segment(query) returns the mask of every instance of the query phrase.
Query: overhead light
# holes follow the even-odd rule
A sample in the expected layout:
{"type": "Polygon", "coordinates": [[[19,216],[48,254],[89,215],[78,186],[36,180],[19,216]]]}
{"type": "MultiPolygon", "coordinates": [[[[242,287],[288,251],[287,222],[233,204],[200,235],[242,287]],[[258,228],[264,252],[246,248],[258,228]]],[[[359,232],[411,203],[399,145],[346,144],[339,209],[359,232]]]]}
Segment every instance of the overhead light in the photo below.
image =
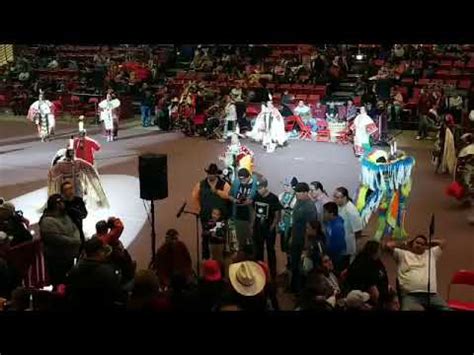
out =
{"type": "Polygon", "coordinates": [[[364,56],[363,55],[359,53],[359,54],[356,55],[356,60],[361,61],[363,60],[364,56]]]}

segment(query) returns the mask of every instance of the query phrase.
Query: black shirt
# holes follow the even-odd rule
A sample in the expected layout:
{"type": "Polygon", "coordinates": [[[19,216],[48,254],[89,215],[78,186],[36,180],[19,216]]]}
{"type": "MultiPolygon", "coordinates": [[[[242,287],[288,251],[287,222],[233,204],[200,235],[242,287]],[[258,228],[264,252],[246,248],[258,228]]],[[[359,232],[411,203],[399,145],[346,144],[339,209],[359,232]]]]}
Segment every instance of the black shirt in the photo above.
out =
{"type": "Polygon", "coordinates": [[[293,239],[292,243],[304,244],[305,237],[306,231],[306,224],[310,221],[317,218],[317,211],[315,206],[313,202],[309,200],[299,200],[297,201],[293,210],[293,226],[292,231],[293,239]]]}
{"type": "Polygon", "coordinates": [[[359,255],[349,267],[346,279],[344,283],[344,289],[346,293],[352,290],[359,290],[366,292],[373,286],[377,287],[380,295],[379,300],[383,300],[388,291],[388,276],[384,265],[380,259],[375,260],[359,255]]]}
{"type": "Polygon", "coordinates": [[[270,227],[274,221],[275,216],[277,212],[283,209],[283,207],[280,202],[277,196],[273,193],[269,193],[265,198],[259,194],[257,194],[254,204],[256,217],[255,224],[263,225],[267,227],[270,227]]]}

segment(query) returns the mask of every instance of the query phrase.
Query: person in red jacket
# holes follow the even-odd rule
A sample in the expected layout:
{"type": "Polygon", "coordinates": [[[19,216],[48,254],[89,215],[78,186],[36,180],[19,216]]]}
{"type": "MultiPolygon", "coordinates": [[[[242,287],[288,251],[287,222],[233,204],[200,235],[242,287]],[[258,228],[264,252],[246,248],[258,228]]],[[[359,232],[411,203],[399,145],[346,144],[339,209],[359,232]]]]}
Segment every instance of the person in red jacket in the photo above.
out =
{"type": "Polygon", "coordinates": [[[96,235],[103,243],[108,245],[113,246],[118,243],[124,229],[124,226],[122,222],[119,218],[109,217],[108,221],[104,221],[104,220],[97,222],[96,227],[96,235]]]}
{"type": "Polygon", "coordinates": [[[79,137],[74,138],[73,146],[75,157],[84,160],[92,165],[95,163],[94,156],[95,151],[99,151],[101,148],[100,144],[91,138],[87,136],[86,130],[80,131],[79,137]]]}
{"type": "Polygon", "coordinates": [[[187,283],[191,281],[193,276],[193,273],[191,256],[188,249],[184,243],[178,239],[179,233],[174,229],[167,230],[165,242],[157,251],[153,267],[158,276],[160,284],[165,290],[170,286],[172,278],[178,275],[184,279],[187,283]]]}
{"type": "Polygon", "coordinates": [[[131,257],[127,250],[119,240],[123,232],[124,228],[122,221],[118,218],[110,217],[107,222],[103,220],[96,223],[96,236],[106,245],[110,246],[112,250],[110,257],[110,261],[117,267],[120,269],[121,273],[122,283],[126,283],[133,279],[136,268],[136,262],[131,257]]]}

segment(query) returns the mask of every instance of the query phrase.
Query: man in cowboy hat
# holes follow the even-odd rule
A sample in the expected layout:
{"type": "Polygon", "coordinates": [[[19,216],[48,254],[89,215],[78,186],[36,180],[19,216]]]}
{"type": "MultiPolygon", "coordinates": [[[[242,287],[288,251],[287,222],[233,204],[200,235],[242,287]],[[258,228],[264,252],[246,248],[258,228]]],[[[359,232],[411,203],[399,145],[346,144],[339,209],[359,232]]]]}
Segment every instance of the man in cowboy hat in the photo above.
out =
{"type": "MultiPolygon", "coordinates": [[[[221,178],[222,171],[218,168],[216,164],[211,163],[205,171],[207,173],[207,177],[196,184],[192,192],[192,196],[194,201],[195,207],[200,215],[201,225],[204,227],[211,218],[212,210],[217,209],[221,210],[225,219],[227,219],[229,210],[228,203],[230,189],[230,185],[221,178]]],[[[209,259],[210,255],[209,244],[209,238],[203,236],[202,243],[202,259],[209,259]]]]}
{"type": "Polygon", "coordinates": [[[257,311],[259,310],[263,311],[266,307],[265,287],[267,282],[267,278],[263,267],[254,261],[241,261],[243,262],[234,263],[229,266],[229,277],[230,283],[237,296],[237,303],[245,310],[257,311]]]}

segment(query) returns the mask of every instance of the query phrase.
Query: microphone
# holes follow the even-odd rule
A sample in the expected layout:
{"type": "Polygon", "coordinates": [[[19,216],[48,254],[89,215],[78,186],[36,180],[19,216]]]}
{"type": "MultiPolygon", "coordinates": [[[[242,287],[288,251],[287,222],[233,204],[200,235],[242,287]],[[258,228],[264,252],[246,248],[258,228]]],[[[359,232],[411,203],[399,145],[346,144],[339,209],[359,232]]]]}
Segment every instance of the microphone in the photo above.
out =
{"type": "Polygon", "coordinates": [[[180,209],[179,210],[176,216],[176,218],[180,218],[180,217],[184,211],[185,208],[187,204],[187,202],[184,202],[180,209]]]}

